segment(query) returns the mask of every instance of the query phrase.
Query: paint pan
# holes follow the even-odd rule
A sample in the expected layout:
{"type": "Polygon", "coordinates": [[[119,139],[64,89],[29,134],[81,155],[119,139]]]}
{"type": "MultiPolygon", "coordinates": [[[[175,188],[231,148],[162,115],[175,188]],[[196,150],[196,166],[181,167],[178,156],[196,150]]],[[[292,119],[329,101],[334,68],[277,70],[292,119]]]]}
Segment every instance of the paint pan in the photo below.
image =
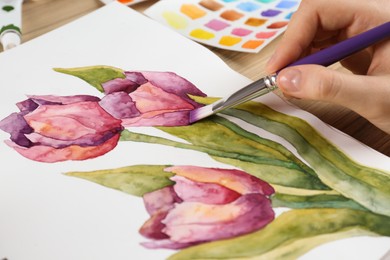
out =
{"type": "Polygon", "coordinates": [[[201,43],[212,46],[230,50],[246,52],[258,52],[267,45],[284,32],[291,17],[298,7],[300,2],[299,0],[171,0],[169,1],[160,1],[145,11],[145,14],[165,25],[190,38],[201,43]]]}
{"type": "Polygon", "coordinates": [[[102,3],[107,4],[112,3],[110,2],[115,2],[115,1],[129,6],[131,5],[145,1],[146,0],[100,0],[102,3]]]}

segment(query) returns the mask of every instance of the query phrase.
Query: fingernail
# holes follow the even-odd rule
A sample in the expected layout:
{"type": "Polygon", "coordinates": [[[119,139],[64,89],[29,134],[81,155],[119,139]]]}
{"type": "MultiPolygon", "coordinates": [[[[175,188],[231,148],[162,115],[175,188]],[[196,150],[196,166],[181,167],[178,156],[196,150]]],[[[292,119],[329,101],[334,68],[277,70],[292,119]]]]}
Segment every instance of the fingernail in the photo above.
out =
{"type": "Polygon", "coordinates": [[[301,73],[299,70],[295,69],[289,69],[285,71],[281,73],[281,74],[278,78],[279,87],[284,91],[288,93],[296,92],[300,90],[300,87],[301,73]]]}

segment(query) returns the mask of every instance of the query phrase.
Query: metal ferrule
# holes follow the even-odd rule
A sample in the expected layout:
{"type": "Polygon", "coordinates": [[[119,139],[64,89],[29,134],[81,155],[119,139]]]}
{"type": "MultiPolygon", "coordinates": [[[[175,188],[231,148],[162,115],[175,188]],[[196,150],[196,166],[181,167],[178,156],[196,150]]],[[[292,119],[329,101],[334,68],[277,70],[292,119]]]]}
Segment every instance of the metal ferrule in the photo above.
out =
{"type": "Polygon", "coordinates": [[[219,101],[214,104],[212,108],[214,113],[216,113],[224,109],[232,107],[250,100],[268,93],[276,89],[277,88],[276,81],[276,73],[271,75],[267,76],[258,80],[239,90],[231,95],[227,98],[219,101]]]}
{"type": "Polygon", "coordinates": [[[273,74],[269,75],[264,78],[264,82],[266,86],[269,90],[270,91],[272,91],[278,88],[276,79],[277,75],[278,74],[273,74]]]}

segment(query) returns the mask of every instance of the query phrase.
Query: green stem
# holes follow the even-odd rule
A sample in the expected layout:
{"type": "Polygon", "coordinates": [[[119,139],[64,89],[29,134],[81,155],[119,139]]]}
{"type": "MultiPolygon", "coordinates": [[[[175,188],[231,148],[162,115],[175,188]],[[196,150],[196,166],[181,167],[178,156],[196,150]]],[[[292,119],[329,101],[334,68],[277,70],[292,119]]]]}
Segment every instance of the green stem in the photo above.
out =
{"type": "MultiPolygon", "coordinates": [[[[159,137],[136,133],[124,130],[121,135],[121,141],[129,141],[159,144],[184,149],[189,149],[209,154],[214,159],[238,167],[251,174],[272,184],[303,189],[328,190],[329,188],[325,186],[317,179],[311,175],[304,172],[298,165],[293,162],[276,159],[268,158],[235,152],[209,148],[202,145],[199,145],[183,143],[159,137]]],[[[181,137],[177,132],[188,133],[192,136],[196,135],[189,130],[179,127],[171,127],[162,129],[173,135],[181,137]]],[[[212,148],[230,149],[228,144],[227,147],[214,147],[212,148]]],[[[208,140],[212,147],[212,140],[208,140]]],[[[207,138],[201,135],[199,138],[207,138]]],[[[213,134],[209,136],[212,138],[213,134]]]]}
{"type": "Polygon", "coordinates": [[[287,158],[298,165],[305,172],[317,178],[317,176],[313,170],[300,160],[292,153],[287,149],[283,146],[278,143],[259,137],[259,136],[245,130],[237,125],[226,119],[222,117],[217,116],[213,116],[211,120],[226,127],[227,127],[236,133],[244,137],[263,144],[273,148],[273,149],[277,150],[281,153],[287,158]]]}
{"type": "Polygon", "coordinates": [[[223,157],[245,161],[260,164],[265,164],[283,167],[289,169],[300,169],[295,163],[276,159],[265,158],[232,152],[221,151],[208,148],[196,145],[178,142],[163,138],[154,136],[131,132],[127,130],[124,130],[121,135],[120,141],[129,141],[149,143],[159,144],[169,146],[185,149],[188,149],[206,153],[213,156],[223,157]]]}
{"type": "Polygon", "coordinates": [[[368,211],[364,207],[352,200],[346,198],[340,195],[325,195],[303,196],[291,195],[287,194],[275,193],[271,198],[273,207],[285,207],[294,209],[311,208],[346,208],[359,210],[363,210],[368,211]]]}

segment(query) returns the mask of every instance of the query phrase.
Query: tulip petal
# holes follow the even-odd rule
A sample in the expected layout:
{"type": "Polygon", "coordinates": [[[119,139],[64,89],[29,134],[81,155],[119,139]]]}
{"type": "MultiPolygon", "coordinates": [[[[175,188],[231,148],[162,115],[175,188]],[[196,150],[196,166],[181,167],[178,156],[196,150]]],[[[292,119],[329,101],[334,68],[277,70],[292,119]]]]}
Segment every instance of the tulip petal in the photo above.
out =
{"type": "Polygon", "coordinates": [[[199,96],[207,96],[202,92],[193,84],[184,78],[179,76],[172,72],[161,72],[143,71],[142,73],[145,78],[153,85],[157,87],[162,89],[163,91],[177,95],[191,104],[195,107],[203,106],[194,101],[188,97],[188,95],[199,96]]]}
{"type": "Polygon", "coordinates": [[[270,195],[274,193],[274,189],[268,183],[261,180],[255,177],[250,175],[243,171],[232,169],[224,169],[208,168],[192,166],[175,166],[164,169],[167,171],[171,172],[184,177],[193,181],[199,182],[210,183],[216,183],[226,187],[237,192],[241,194],[256,193],[260,193],[266,195],[270,195]]]}
{"type": "Polygon", "coordinates": [[[229,203],[237,199],[241,195],[234,191],[217,184],[212,183],[208,183],[194,182],[184,177],[178,176],[177,175],[169,179],[175,182],[175,185],[173,186],[174,190],[179,197],[184,201],[189,202],[199,202],[209,204],[224,204],[229,203]]]}
{"type": "Polygon", "coordinates": [[[167,210],[171,209],[176,202],[180,202],[182,201],[176,194],[172,186],[170,186],[151,192],[147,193],[143,196],[144,204],[145,202],[145,207],[150,216],[151,215],[152,215],[159,211],[167,210]]]}
{"type": "MultiPolygon", "coordinates": [[[[127,79],[133,82],[139,86],[140,86],[148,82],[148,80],[143,76],[142,72],[139,72],[132,71],[128,72],[124,72],[126,79],[127,79]]],[[[130,93],[129,91],[128,93],[130,93]]]]}
{"type": "Polygon", "coordinates": [[[105,96],[99,103],[101,107],[114,117],[118,119],[129,118],[140,116],[140,113],[136,107],[135,104],[132,99],[127,93],[123,92],[117,92],[105,96]]]}
{"type": "Polygon", "coordinates": [[[147,83],[137,88],[138,89],[130,94],[134,102],[136,102],[138,110],[142,113],[153,111],[168,110],[181,110],[186,109],[190,110],[195,108],[193,105],[175,93],[166,92],[166,91],[149,83],[147,83]]]}
{"type": "Polygon", "coordinates": [[[100,98],[94,96],[86,95],[80,95],[64,96],[44,95],[28,95],[29,99],[35,103],[39,105],[56,105],[54,104],[63,105],[72,104],[82,102],[88,102],[86,101],[93,102],[99,102],[100,98]]]}
{"type": "Polygon", "coordinates": [[[138,232],[142,235],[147,238],[154,239],[165,239],[170,237],[161,231],[165,228],[165,224],[162,223],[162,221],[166,216],[168,212],[168,210],[162,210],[157,212],[148,219],[143,225],[138,232]]]}
{"type": "Polygon", "coordinates": [[[109,81],[102,84],[102,86],[106,95],[118,92],[124,92],[129,93],[133,91],[137,88],[139,87],[139,85],[128,79],[117,78],[109,81]]]}
{"type": "Polygon", "coordinates": [[[104,133],[87,134],[74,140],[61,140],[55,139],[48,137],[43,136],[37,133],[33,133],[25,135],[32,143],[37,144],[44,146],[49,146],[58,149],[63,148],[67,146],[73,145],[84,146],[96,146],[100,145],[110,139],[115,135],[121,132],[122,128],[118,127],[117,129],[113,129],[104,133]]]}
{"type": "Polygon", "coordinates": [[[133,118],[126,118],[122,119],[122,124],[124,127],[133,126],[182,126],[189,125],[189,116],[190,110],[182,111],[168,111],[162,110],[160,111],[154,111],[147,113],[141,114],[141,116],[133,118]]]}
{"type": "Polygon", "coordinates": [[[133,116],[129,118],[122,117],[122,126],[170,126],[189,125],[189,112],[195,108],[189,101],[175,94],[169,93],[149,83],[146,83],[133,92],[129,94],[132,100],[141,114],[135,117],[133,116]]]}
{"type": "Polygon", "coordinates": [[[25,134],[33,133],[33,129],[28,125],[23,116],[22,113],[12,113],[12,114],[0,121],[0,129],[10,134],[11,135],[10,139],[19,146],[28,147],[32,145],[31,141],[25,136],[25,134]]]}
{"type": "Polygon", "coordinates": [[[96,131],[103,132],[110,131],[116,128],[120,125],[121,121],[113,117],[100,107],[99,103],[93,102],[81,102],[79,103],[64,105],[41,106],[31,113],[26,115],[25,119],[32,128],[37,132],[45,136],[60,140],[74,140],[86,135],[96,133],[96,131]]]}
{"type": "Polygon", "coordinates": [[[42,105],[62,105],[75,103],[88,101],[93,102],[97,102],[101,100],[98,97],[86,95],[63,96],[43,95],[30,95],[29,98],[16,104],[20,111],[32,112],[33,111],[37,108],[42,105]]]}
{"type": "Polygon", "coordinates": [[[232,203],[224,205],[210,205],[194,202],[184,202],[175,206],[168,214],[163,222],[167,227],[162,231],[169,235],[171,240],[182,243],[204,242],[228,238],[249,233],[258,230],[266,225],[274,219],[274,213],[272,209],[270,200],[261,194],[246,194],[241,197],[232,203]]]}
{"type": "Polygon", "coordinates": [[[97,157],[102,155],[112,150],[117,145],[120,135],[119,133],[104,143],[98,146],[94,146],[82,147],[76,145],[72,145],[61,149],[57,149],[52,147],[46,146],[36,145],[29,148],[21,147],[10,141],[6,140],[6,144],[15,149],[18,153],[27,158],[35,161],[44,162],[50,162],[48,163],[70,160],[84,160],[97,157]]]}
{"type": "Polygon", "coordinates": [[[162,239],[169,237],[161,231],[165,228],[165,224],[162,223],[162,221],[167,215],[169,210],[173,208],[174,204],[182,201],[178,197],[174,191],[172,186],[169,186],[152,192],[146,193],[143,197],[145,207],[147,211],[151,216],[144,224],[140,229],[139,233],[148,238],[155,239],[162,239]]]}
{"type": "Polygon", "coordinates": [[[111,94],[117,92],[121,92],[130,93],[134,91],[140,86],[148,82],[140,72],[125,72],[126,78],[117,78],[109,81],[102,84],[104,91],[105,94],[111,94]]]}
{"type": "Polygon", "coordinates": [[[175,250],[182,249],[196,244],[198,243],[183,243],[172,241],[168,239],[163,239],[161,240],[155,240],[146,242],[142,242],[141,245],[142,245],[146,248],[151,249],[160,249],[162,248],[167,249],[171,249],[175,250]]]}

